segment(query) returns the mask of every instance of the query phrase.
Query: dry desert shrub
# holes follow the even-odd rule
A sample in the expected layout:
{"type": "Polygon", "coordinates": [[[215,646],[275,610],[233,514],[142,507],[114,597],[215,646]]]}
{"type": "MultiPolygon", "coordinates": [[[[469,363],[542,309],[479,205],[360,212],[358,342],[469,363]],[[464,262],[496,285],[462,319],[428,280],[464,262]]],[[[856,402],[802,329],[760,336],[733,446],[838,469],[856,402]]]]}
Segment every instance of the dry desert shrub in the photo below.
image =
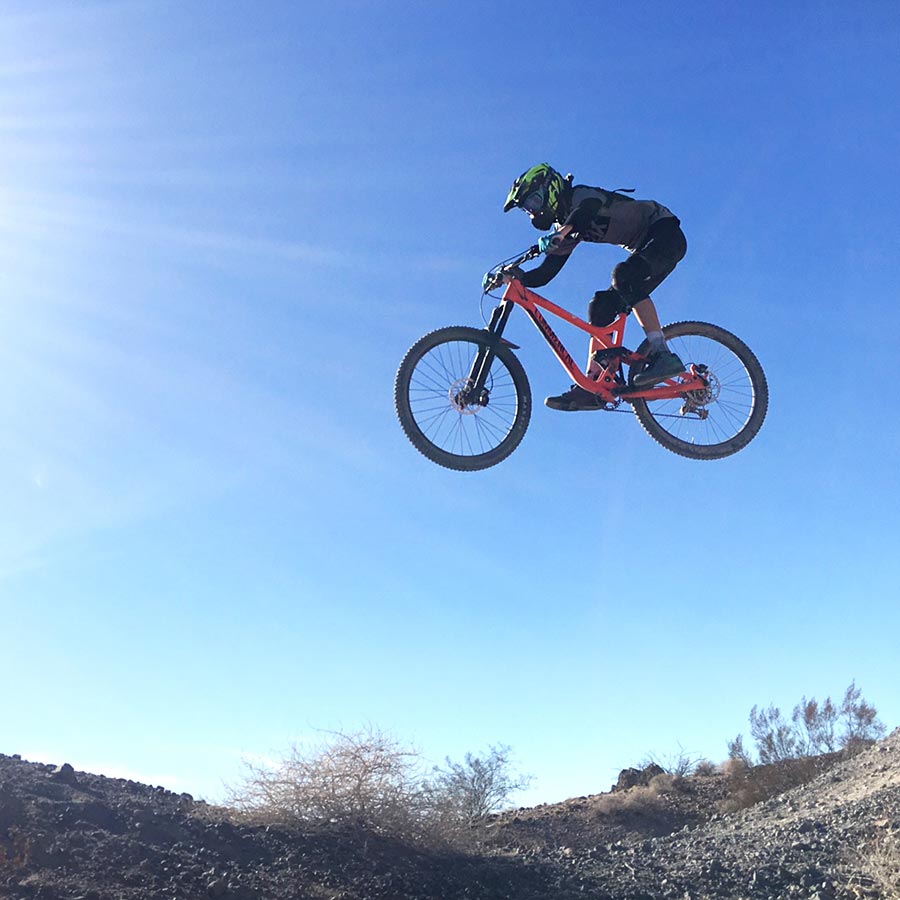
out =
{"type": "Polygon", "coordinates": [[[449,844],[463,849],[483,841],[488,817],[528,783],[528,778],[512,772],[509,747],[495,746],[479,757],[468,753],[461,764],[447,759],[445,768],[428,768],[418,751],[371,726],[355,733],[329,733],[316,745],[293,746],[279,761],[264,766],[245,761],[246,774],[242,783],[231,788],[229,801],[237,816],[253,822],[286,826],[337,825],[384,833],[415,843],[449,844]]]}
{"type": "Polygon", "coordinates": [[[678,751],[673,753],[660,755],[653,753],[647,755],[638,768],[644,770],[651,766],[657,766],[667,773],[682,777],[694,774],[699,774],[698,770],[712,765],[707,759],[693,754],[680,747],[678,751]]]}
{"type": "Polygon", "coordinates": [[[684,780],[680,775],[668,773],[664,773],[653,777],[646,788],[650,796],[658,796],[683,790],[684,786],[684,780]]]}
{"type": "Polygon", "coordinates": [[[874,887],[880,900],[900,900],[900,834],[896,831],[886,831],[874,837],[860,850],[855,853],[850,861],[854,870],[860,872],[865,880],[874,887]]]}
{"type": "Polygon", "coordinates": [[[599,817],[616,818],[622,816],[629,816],[635,813],[650,815],[658,812],[661,808],[660,797],[683,789],[683,778],[665,773],[653,777],[647,785],[638,785],[622,791],[600,795],[592,800],[592,811],[599,817]]]}
{"type": "Polygon", "coordinates": [[[726,760],[720,765],[719,770],[725,777],[734,778],[743,775],[750,767],[748,763],[742,758],[733,757],[726,760]]]}
{"type": "Polygon", "coordinates": [[[749,766],[743,759],[732,759],[723,764],[723,771],[728,777],[728,796],[719,805],[719,811],[732,812],[752,806],[800,785],[805,784],[832,767],[844,757],[840,752],[821,756],[786,760],[768,765],[749,766]]]}
{"type": "Polygon", "coordinates": [[[352,734],[332,733],[315,746],[294,746],[274,765],[260,765],[245,761],[246,774],[242,784],[231,789],[230,804],[239,812],[261,823],[287,825],[310,823],[332,823],[363,826],[411,837],[421,830],[427,807],[420,783],[418,754],[377,729],[368,728],[352,734]]]}
{"type": "MultiPolygon", "coordinates": [[[[750,712],[751,735],[756,743],[758,762],[763,765],[774,764],[789,760],[832,753],[841,749],[853,750],[868,745],[884,736],[886,728],[877,715],[877,709],[865,699],[853,680],[847,688],[840,704],[835,704],[829,696],[822,702],[803,696],[795,706],[789,722],[774,703],[765,708],[754,705],[750,712]]],[[[743,744],[743,737],[740,733],[728,744],[729,756],[753,764],[752,752],[743,744]]]]}

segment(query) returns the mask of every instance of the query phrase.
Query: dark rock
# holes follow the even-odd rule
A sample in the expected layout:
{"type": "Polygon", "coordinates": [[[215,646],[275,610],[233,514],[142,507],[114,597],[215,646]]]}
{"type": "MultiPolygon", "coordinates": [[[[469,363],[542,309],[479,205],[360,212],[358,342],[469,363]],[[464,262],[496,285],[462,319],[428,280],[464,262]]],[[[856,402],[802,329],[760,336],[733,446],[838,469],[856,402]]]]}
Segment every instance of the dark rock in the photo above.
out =
{"type": "Polygon", "coordinates": [[[217,898],[222,896],[228,891],[228,884],[224,878],[218,878],[207,885],[207,892],[210,898],[217,898]]]}
{"type": "Polygon", "coordinates": [[[620,771],[617,781],[612,791],[623,791],[639,785],[648,785],[653,778],[659,775],[665,774],[665,770],[654,762],[642,769],[628,768],[620,771]]]}
{"type": "Polygon", "coordinates": [[[56,780],[69,785],[73,786],[77,784],[77,780],[74,769],[68,762],[55,767],[52,771],[52,777],[56,780]]]}

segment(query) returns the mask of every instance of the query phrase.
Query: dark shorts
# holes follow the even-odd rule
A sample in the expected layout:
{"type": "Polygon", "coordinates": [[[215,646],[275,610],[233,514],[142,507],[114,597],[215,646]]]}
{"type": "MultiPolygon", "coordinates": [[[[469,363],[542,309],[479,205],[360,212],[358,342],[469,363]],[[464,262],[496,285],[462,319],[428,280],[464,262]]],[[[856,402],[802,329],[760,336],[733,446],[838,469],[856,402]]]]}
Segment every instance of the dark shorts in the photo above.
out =
{"type": "Polygon", "coordinates": [[[634,251],[633,256],[640,256],[650,267],[650,276],[642,285],[647,295],[651,294],[672,271],[685,255],[687,250],[687,242],[678,219],[673,217],[660,220],[650,227],[641,245],[634,251]]]}
{"type": "Polygon", "coordinates": [[[609,290],[596,292],[589,305],[589,320],[593,325],[606,326],[621,312],[628,311],[650,295],[675,268],[687,252],[687,243],[677,218],[672,217],[660,220],[650,227],[641,244],[629,257],[614,268],[612,275],[612,285],[609,290]]]}

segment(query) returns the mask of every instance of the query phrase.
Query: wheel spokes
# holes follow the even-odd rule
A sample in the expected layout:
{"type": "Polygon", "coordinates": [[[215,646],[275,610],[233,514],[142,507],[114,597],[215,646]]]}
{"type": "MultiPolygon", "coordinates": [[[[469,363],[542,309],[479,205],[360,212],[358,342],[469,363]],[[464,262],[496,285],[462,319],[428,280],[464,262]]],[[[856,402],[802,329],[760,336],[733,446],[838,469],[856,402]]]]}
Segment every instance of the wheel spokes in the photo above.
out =
{"type": "Polygon", "coordinates": [[[510,372],[500,359],[495,358],[486,384],[486,404],[469,402],[463,409],[455,399],[466,383],[480,346],[470,341],[453,341],[440,344],[424,352],[414,367],[409,386],[409,407],[416,425],[431,443],[447,452],[462,456],[480,455],[495,449],[508,436],[515,422],[518,410],[517,392],[510,372]]]}
{"type": "Polygon", "coordinates": [[[689,367],[691,363],[705,365],[710,383],[709,397],[693,406],[680,398],[652,401],[648,404],[649,412],[663,429],[677,439],[689,444],[712,446],[730,440],[745,427],[754,409],[755,393],[750,373],[740,358],[734,351],[715,340],[701,335],[684,335],[668,339],[669,346],[689,367]]]}

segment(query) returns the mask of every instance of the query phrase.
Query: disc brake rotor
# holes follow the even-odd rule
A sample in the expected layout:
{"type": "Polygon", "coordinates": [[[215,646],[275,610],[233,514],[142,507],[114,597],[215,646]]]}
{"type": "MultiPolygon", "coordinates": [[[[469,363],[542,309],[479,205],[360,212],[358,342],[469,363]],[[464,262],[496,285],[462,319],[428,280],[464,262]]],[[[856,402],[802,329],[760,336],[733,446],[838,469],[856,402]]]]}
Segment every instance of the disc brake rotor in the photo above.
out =
{"type": "Polygon", "coordinates": [[[716,402],[721,392],[721,382],[713,372],[707,370],[703,376],[708,382],[704,388],[686,392],[684,396],[685,400],[681,410],[682,415],[694,414],[703,419],[707,418],[709,412],[704,408],[712,403],[716,402]]]}
{"type": "Polygon", "coordinates": [[[486,389],[482,391],[480,397],[476,399],[470,395],[469,378],[460,378],[451,384],[448,394],[451,406],[459,413],[465,415],[476,415],[480,410],[488,405],[489,393],[486,389]]]}

